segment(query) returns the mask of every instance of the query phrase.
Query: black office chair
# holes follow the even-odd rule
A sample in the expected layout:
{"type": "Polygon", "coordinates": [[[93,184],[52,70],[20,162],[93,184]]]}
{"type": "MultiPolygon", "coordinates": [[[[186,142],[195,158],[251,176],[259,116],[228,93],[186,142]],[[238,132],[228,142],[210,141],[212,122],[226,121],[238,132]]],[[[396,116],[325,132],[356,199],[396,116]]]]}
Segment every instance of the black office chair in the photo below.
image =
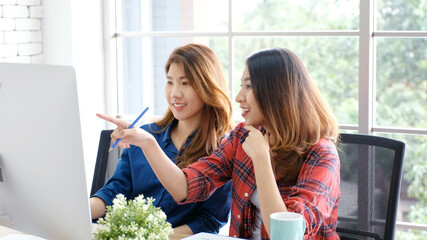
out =
{"type": "Polygon", "coordinates": [[[338,144],[338,151],[341,163],[341,183],[340,188],[342,193],[338,208],[338,218],[337,231],[342,239],[365,239],[390,240],[394,239],[396,217],[400,187],[405,146],[403,142],[381,137],[370,135],[341,133],[341,140],[338,144]]]}
{"type": "Polygon", "coordinates": [[[110,136],[113,130],[103,130],[101,132],[96,162],[93,179],[91,190],[91,195],[95,194],[99,189],[103,187],[106,181],[113,175],[118,161],[122,153],[122,149],[118,147],[114,148],[110,153],[108,151],[112,144],[111,138],[110,136]]]}

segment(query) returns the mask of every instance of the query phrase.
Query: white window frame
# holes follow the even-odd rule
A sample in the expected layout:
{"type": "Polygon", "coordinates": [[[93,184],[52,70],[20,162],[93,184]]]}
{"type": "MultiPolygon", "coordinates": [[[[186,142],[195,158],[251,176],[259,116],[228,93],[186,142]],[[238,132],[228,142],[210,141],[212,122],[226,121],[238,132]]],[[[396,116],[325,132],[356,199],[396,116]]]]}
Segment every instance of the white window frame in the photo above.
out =
{"type": "MultiPolygon", "coordinates": [[[[384,38],[393,37],[416,38],[427,38],[427,31],[376,31],[374,23],[375,19],[375,0],[360,0],[359,30],[335,31],[276,31],[272,32],[266,31],[233,31],[232,12],[232,0],[228,0],[229,9],[228,20],[228,32],[169,31],[161,32],[157,31],[143,32],[128,32],[120,31],[120,25],[121,14],[119,0],[114,1],[103,1],[103,20],[105,64],[105,96],[106,114],[127,118],[122,111],[123,107],[123,102],[121,94],[123,87],[121,76],[122,51],[120,39],[128,37],[227,37],[228,41],[229,53],[228,60],[230,64],[229,73],[229,87],[234,86],[233,82],[234,62],[234,48],[233,39],[236,37],[290,37],[306,36],[313,37],[359,37],[359,77],[358,110],[358,125],[339,125],[340,130],[349,130],[356,131],[363,134],[389,133],[427,135],[427,129],[415,128],[393,127],[376,127],[374,118],[375,114],[374,102],[375,92],[375,73],[376,69],[375,58],[376,52],[375,39],[379,37],[384,38]]],[[[398,221],[395,226],[399,229],[410,229],[427,231],[427,224],[418,224],[410,222],[402,222],[398,221]]],[[[152,98],[148,97],[145,101],[150,102],[152,98]]],[[[149,91],[143,95],[150,96],[149,91]]],[[[234,93],[230,88],[230,94],[234,93]]],[[[235,98],[232,94],[231,99],[235,98]]]]}

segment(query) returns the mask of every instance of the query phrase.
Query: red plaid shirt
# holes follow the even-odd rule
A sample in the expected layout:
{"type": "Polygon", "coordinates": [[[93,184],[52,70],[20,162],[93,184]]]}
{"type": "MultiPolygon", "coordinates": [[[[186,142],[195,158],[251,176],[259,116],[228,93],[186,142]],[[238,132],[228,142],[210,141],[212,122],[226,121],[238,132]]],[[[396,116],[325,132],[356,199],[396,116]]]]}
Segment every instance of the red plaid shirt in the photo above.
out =
{"type": "MultiPolygon", "coordinates": [[[[242,144],[247,136],[247,132],[244,128],[244,123],[240,123],[231,133],[228,138],[223,139],[220,146],[208,157],[203,158],[183,170],[187,176],[188,182],[188,197],[183,203],[195,202],[207,199],[215,190],[229,180],[233,181],[231,212],[230,236],[245,238],[251,238],[256,207],[250,202],[250,198],[256,186],[253,163],[242,148],[242,144]]],[[[302,214],[306,222],[306,231],[303,239],[339,239],[336,230],[338,201],[340,196],[340,161],[334,144],[330,140],[322,139],[310,151],[302,166],[296,185],[293,186],[277,183],[282,198],[288,210],[302,214]]],[[[263,224],[261,230],[262,239],[270,239],[263,224]]]]}

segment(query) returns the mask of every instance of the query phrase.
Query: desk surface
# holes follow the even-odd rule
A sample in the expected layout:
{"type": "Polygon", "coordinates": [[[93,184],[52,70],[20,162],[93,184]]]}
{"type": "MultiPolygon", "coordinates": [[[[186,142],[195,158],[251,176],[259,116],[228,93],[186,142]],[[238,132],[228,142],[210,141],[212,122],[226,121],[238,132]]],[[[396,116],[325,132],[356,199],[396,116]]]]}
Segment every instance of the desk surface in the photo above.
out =
{"type": "MultiPolygon", "coordinates": [[[[0,238],[4,237],[10,234],[26,234],[19,231],[5,227],[0,225],[0,238]]],[[[169,237],[170,240],[178,240],[186,237],[190,235],[187,234],[171,234],[169,237]]]]}
{"type": "Polygon", "coordinates": [[[4,237],[10,234],[25,234],[19,231],[14,230],[0,225],[0,238],[4,237]]]}

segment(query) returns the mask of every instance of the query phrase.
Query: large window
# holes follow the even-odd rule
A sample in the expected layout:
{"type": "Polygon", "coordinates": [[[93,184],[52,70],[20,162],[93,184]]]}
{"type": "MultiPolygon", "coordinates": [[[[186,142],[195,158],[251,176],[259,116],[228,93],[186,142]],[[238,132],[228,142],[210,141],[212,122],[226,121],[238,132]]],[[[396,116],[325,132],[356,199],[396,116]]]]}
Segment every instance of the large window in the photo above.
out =
{"type": "MultiPolygon", "coordinates": [[[[187,43],[202,43],[212,48],[222,60],[232,100],[240,88],[240,79],[246,57],[259,49],[273,47],[286,47],[295,52],[302,60],[339,120],[340,130],[391,137],[407,143],[397,228],[397,239],[427,239],[427,113],[427,2],[416,0],[339,0],[250,0],[118,0],[104,2],[104,12],[107,113],[132,119],[146,106],[150,106],[153,115],[162,115],[167,109],[164,95],[165,77],[164,65],[172,49],[187,43]]],[[[233,111],[236,120],[240,120],[240,110],[235,103],[233,111]]]]}

